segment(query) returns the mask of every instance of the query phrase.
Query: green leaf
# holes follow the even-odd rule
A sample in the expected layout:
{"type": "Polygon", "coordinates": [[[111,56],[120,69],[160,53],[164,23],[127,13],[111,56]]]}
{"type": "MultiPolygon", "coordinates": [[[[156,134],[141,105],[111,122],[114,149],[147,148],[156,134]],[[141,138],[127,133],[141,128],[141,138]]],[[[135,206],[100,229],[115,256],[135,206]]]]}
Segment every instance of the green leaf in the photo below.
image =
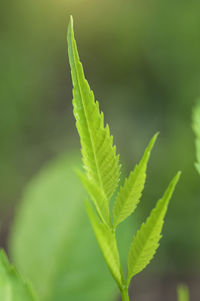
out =
{"type": "Polygon", "coordinates": [[[121,265],[118,250],[116,241],[115,232],[99,221],[97,217],[94,213],[92,208],[88,201],[87,203],[86,201],[86,208],[95,234],[101,250],[105,260],[110,270],[120,289],[121,291],[123,288],[123,277],[121,265]]]}
{"type": "Polygon", "coordinates": [[[0,249],[0,300],[5,301],[34,301],[38,300],[35,294],[29,284],[23,280],[23,279],[16,270],[8,261],[7,257],[4,251],[0,249]]]}
{"type": "Polygon", "coordinates": [[[89,181],[87,177],[80,171],[77,172],[77,173],[82,183],[88,192],[93,202],[98,214],[101,219],[106,225],[111,226],[110,216],[108,203],[106,201],[106,197],[103,192],[96,184],[91,181],[89,181]]]}
{"type": "Polygon", "coordinates": [[[113,220],[114,228],[123,221],[130,215],[133,213],[137,206],[140,200],[144,186],[146,178],[146,173],[147,165],[150,155],[152,149],[157,138],[158,134],[155,134],[145,151],[143,156],[140,162],[130,174],[128,178],[129,179],[126,179],[124,184],[121,188],[117,196],[114,204],[113,213],[113,220]]]}
{"type": "Polygon", "coordinates": [[[179,285],[177,289],[177,291],[178,301],[189,301],[189,292],[187,286],[183,285],[179,285]]]}
{"type": "Polygon", "coordinates": [[[192,125],[196,138],[195,142],[196,148],[196,153],[197,161],[195,165],[199,173],[200,173],[200,100],[198,100],[196,104],[196,105],[193,110],[192,121],[192,125]]]}
{"type": "Polygon", "coordinates": [[[161,237],[161,233],[164,221],[164,217],[165,217],[169,202],[180,176],[180,172],[179,171],[171,182],[165,192],[163,196],[157,203],[156,207],[152,211],[150,215],[145,222],[137,232],[131,244],[128,257],[128,273],[127,284],[129,284],[132,277],[142,271],[149,263],[153,257],[159,245],[159,241],[161,237]]]}
{"type": "Polygon", "coordinates": [[[104,118],[103,113],[99,111],[99,103],[94,99],[94,95],[90,88],[88,83],[85,78],[83,68],[79,58],[73,30],[73,21],[71,17],[68,29],[68,52],[74,89],[73,90],[73,97],[74,115],[76,119],[76,127],[77,127],[81,142],[83,162],[88,179],[95,183],[102,190],[106,197],[108,202],[117,187],[119,180],[120,171],[119,158],[116,154],[116,148],[113,144],[113,138],[110,134],[108,125],[104,126],[104,118]]]}
{"type": "Polygon", "coordinates": [[[74,168],[79,168],[81,164],[78,159],[78,155],[68,153],[52,161],[39,172],[31,181],[24,192],[24,196],[18,209],[11,233],[10,246],[10,252],[14,262],[23,275],[30,279],[39,296],[41,301],[93,301],[107,301],[114,300],[117,294],[116,286],[111,277],[107,269],[97,244],[83,204],[83,199],[86,198],[86,193],[79,179],[75,173],[74,168]]]}

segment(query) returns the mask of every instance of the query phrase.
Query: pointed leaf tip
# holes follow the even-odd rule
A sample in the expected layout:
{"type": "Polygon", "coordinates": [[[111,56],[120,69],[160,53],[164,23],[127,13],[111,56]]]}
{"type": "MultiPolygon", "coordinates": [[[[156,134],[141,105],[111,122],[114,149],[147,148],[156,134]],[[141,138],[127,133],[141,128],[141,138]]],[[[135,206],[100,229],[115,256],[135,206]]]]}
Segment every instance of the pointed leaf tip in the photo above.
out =
{"type": "Polygon", "coordinates": [[[69,22],[69,26],[72,30],[73,28],[73,17],[74,16],[70,15],[69,22]]]}
{"type": "Polygon", "coordinates": [[[178,181],[182,173],[182,171],[178,171],[176,175],[177,179],[178,181]]]}
{"type": "Polygon", "coordinates": [[[95,100],[94,95],[85,77],[83,68],[80,60],[74,35],[72,20],[70,17],[70,22],[68,30],[68,52],[73,85],[73,100],[74,114],[76,121],[76,125],[80,138],[83,163],[87,178],[102,190],[102,192],[106,197],[106,202],[108,203],[118,185],[120,174],[120,169],[119,158],[116,154],[116,149],[113,145],[113,139],[110,134],[109,127],[104,125],[104,119],[103,115],[100,111],[98,102],[95,100]]]}
{"type": "Polygon", "coordinates": [[[153,137],[156,141],[157,137],[159,136],[160,132],[158,131],[158,132],[156,132],[153,137]],[[155,137],[155,138],[154,137],[155,137]]]}
{"type": "Polygon", "coordinates": [[[113,227],[115,228],[129,216],[134,212],[136,208],[140,201],[144,187],[146,179],[146,173],[148,162],[150,157],[151,151],[154,145],[158,135],[157,132],[150,141],[145,151],[143,156],[138,165],[135,166],[134,170],[130,173],[128,177],[125,181],[118,194],[115,201],[113,211],[113,227]]]}
{"type": "Polygon", "coordinates": [[[178,171],[172,180],[171,183],[172,186],[175,187],[179,180],[182,173],[181,171],[178,171]]]}
{"type": "Polygon", "coordinates": [[[69,37],[70,34],[73,29],[73,17],[70,15],[68,26],[68,28],[67,33],[69,37]]]}
{"type": "Polygon", "coordinates": [[[159,134],[159,132],[157,132],[157,134],[156,132],[150,141],[149,146],[149,153],[151,151],[156,141],[159,134]]]}

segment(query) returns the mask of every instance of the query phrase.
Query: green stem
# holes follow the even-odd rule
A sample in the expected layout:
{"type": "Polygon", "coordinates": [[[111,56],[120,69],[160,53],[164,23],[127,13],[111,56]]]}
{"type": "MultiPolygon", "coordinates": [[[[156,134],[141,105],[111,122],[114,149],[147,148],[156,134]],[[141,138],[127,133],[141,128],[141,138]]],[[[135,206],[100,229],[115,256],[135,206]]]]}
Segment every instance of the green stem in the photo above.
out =
{"type": "Polygon", "coordinates": [[[130,301],[128,292],[128,288],[126,286],[122,291],[121,289],[121,293],[122,301],[130,301]]]}

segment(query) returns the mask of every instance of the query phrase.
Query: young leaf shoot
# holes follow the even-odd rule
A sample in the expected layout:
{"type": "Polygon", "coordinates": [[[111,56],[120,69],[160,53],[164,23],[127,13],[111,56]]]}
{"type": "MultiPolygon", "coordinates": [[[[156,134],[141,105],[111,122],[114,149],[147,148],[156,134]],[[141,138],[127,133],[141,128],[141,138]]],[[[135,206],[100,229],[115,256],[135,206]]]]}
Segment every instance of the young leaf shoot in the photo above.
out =
{"type": "Polygon", "coordinates": [[[113,144],[113,138],[110,134],[108,125],[104,126],[104,118],[103,114],[99,109],[99,104],[95,100],[94,95],[85,77],[82,65],[80,61],[74,36],[73,23],[72,17],[70,17],[68,32],[68,50],[73,86],[73,100],[74,114],[76,121],[76,126],[80,137],[82,157],[85,173],[78,172],[79,176],[89,195],[96,211],[86,200],[86,208],[94,231],[99,245],[107,265],[120,290],[123,301],[129,301],[129,295],[128,290],[132,277],[142,271],[152,259],[158,247],[164,220],[167,211],[168,205],[180,176],[179,171],[167,188],[162,198],[160,199],[147,220],[141,227],[134,238],[131,244],[128,257],[128,277],[125,279],[122,269],[116,238],[116,228],[134,212],[140,200],[145,183],[147,166],[151,152],[158,134],[154,135],[146,149],[142,158],[120,188],[115,200],[112,210],[110,210],[110,200],[118,186],[120,175],[120,170],[119,157],[116,153],[116,148],[113,144]]]}

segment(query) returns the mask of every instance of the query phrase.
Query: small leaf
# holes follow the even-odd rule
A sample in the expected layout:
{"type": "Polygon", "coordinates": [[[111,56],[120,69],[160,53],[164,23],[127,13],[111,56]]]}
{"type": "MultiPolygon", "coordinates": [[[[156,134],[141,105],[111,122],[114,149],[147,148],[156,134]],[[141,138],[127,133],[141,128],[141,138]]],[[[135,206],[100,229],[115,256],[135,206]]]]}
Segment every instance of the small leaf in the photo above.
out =
{"type": "Polygon", "coordinates": [[[183,285],[179,285],[177,289],[177,291],[178,301],[189,301],[189,292],[187,286],[183,285]]]}
{"type": "Polygon", "coordinates": [[[158,133],[154,135],[145,151],[143,156],[139,164],[135,166],[134,171],[131,172],[128,178],[129,179],[126,179],[124,184],[121,188],[116,198],[113,211],[113,220],[114,228],[123,221],[130,215],[133,213],[137,206],[140,200],[144,186],[146,178],[146,172],[147,166],[151,151],[158,135],[158,133]]]}
{"type": "Polygon", "coordinates": [[[196,105],[193,110],[192,121],[192,125],[196,138],[195,142],[196,148],[196,152],[197,162],[195,164],[197,170],[200,174],[200,100],[198,100],[196,104],[196,105]]]}
{"type": "Polygon", "coordinates": [[[88,192],[93,202],[99,216],[102,221],[103,222],[108,226],[112,225],[111,224],[110,219],[109,207],[107,202],[106,201],[106,197],[101,189],[94,183],[91,182],[93,181],[89,181],[87,177],[80,171],[77,171],[77,173],[82,183],[88,192]]]}
{"type": "Polygon", "coordinates": [[[94,213],[92,208],[88,201],[87,203],[86,201],[86,208],[96,237],[103,255],[106,262],[110,270],[120,289],[120,291],[123,287],[123,277],[121,265],[118,250],[116,241],[115,232],[111,230],[105,225],[99,221],[97,217],[94,213]]]}
{"type": "Polygon", "coordinates": [[[73,98],[74,114],[76,121],[76,126],[80,137],[83,162],[88,179],[97,185],[105,195],[108,203],[118,184],[120,173],[119,156],[116,155],[116,148],[113,144],[113,138],[110,134],[108,125],[104,126],[104,118],[103,113],[99,111],[99,103],[94,99],[94,95],[90,88],[88,83],[85,78],[83,68],[80,61],[74,36],[73,25],[73,21],[71,17],[68,29],[68,52],[74,89],[73,90],[73,98]]]}
{"type": "Polygon", "coordinates": [[[9,263],[6,255],[4,251],[0,249],[0,300],[5,301],[34,301],[38,300],[38,299],[32,289],[28,283],[29,282],[25,282],[13,266],[9,263]]]}
{"type": "Polygon", "coordinates": [[[164,217],[165,217],[169,202],[180,176],[180,172],[179,171],[170,183],[163,196],[157,203],[156,207],[152,211],[150,215],[145,222],[137,232],[133,240],[129,251],[128,260],[128,273],[127,284],[129,285],[131,278],[135,275],[142,271],[149,263],[153,257],[159,245],[159,241],[161,237],[161,233],[164,221],[164,217]]]}

